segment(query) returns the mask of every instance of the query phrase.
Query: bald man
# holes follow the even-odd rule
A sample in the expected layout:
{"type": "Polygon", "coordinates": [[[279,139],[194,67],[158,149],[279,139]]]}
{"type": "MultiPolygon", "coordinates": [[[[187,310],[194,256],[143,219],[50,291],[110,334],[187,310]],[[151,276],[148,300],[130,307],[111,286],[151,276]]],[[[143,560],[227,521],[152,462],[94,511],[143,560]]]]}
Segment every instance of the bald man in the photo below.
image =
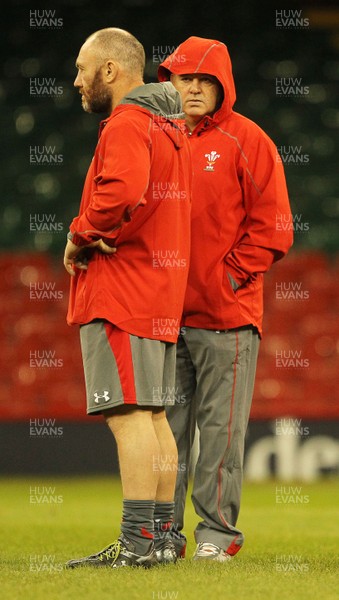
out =
{"type": "Polygon", "coordinates": [[[170,537],[173,522],[175,485],[177,470],[177,448],[163,408],[175,389],[175,345],[178,335],[188,271],[190,236],[190,164],[188,143],[170,115],[181,111],[180,97],[171,83],[144,85],[142,78],[145,60],[143,46],[129,32],[110,27],[94,33],[83,44],[76,62],[78,72],[74,84],[82,96],[82,105],[85,111],[110,115],[100,123],[99,140],[85,182],[79,214],[71,223],[63,264],[72,278],[67,323],[79,325],[87,395],[87,411],[89,415],[103,415],[116,440],[123,492],[123,516],[119,538],[99,553],[67,562],[69,568],[85,566],[118,568],[128,566],[150,567],[156,563],[175,562],[176,552],[170,537]],[[180,258],[180,269],[174,261],[159,266],[159,255],[180,258]],[[166,188],[170,194],[158,194],[166,188]]]}

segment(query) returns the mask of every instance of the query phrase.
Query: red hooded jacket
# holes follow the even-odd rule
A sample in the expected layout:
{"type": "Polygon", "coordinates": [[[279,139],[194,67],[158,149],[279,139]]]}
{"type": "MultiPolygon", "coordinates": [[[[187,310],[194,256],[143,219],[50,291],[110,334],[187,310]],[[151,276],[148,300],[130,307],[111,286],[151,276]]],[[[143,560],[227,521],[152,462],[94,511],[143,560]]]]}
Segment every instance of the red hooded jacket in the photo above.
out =
{"type": "Polygon", "coordinates": [[[69,324],[85,324],[97,318],[108,320],[123,330],[140,337],[175,342],[179,331],[189,264],[191,187],[191,168],[189,142],[176,124],[163,115],[167,112],[177,112],[181,108],[179,96],[172,85],[150,84],[135,89],[118,105],[109,118],[101,123],[97,147],[85,181],[79,216],[74,219],[70,227],[73,242],[81,247],[101,238],[108,244],[117,248],[116,254],[107,255],[93,249],[83,249],[89,256],[88,271],[76,270],[76,275],[72,277],[67,320],[69,324]]]}
{"type": "Polygon", "coordinates": [[[203,73],[215,76],[223,87],[224,97],[221,107],[212,117],[205,116],[189,136],[193,163],[192,216],[192,235],[191,258],[188,284],[184,306],[183,324],[192,327],[210,329],[225,329],[252,324],[262,331],[263,300],[263,273],[268,270],[273,262],[283,257],[292,243],[292,220],[283,169],[275,146],[268,136],[254,122],[232,110],[236,96],[230,58],[226,46],[218,41],[191,36],[183,43],[159,66],[159,81],[169,80],[170,73],[179,74],[203,73]]]}

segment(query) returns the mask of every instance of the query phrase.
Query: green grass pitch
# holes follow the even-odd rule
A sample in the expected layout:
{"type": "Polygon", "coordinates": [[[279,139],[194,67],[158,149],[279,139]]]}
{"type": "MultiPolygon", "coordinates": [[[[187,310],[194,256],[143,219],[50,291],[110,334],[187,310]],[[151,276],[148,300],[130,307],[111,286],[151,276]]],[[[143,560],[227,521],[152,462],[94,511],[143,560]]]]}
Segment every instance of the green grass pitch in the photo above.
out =
{"type": "Polygon", "coordinates": [[[43,478],[39,476],[28,479],[0,479],[1,515],[1,580],[0,595],[3,600],[109,600],[207,600],[211,599],[264,600],[333,600],[339,597],[339,480],[327,480],[310,484],[269,482],[262,484],[245,484],[241,515],[238,523],[245,533],[246,541],[244,547],[235,558],[226,564],[206,563],[193,563],[190,559],[194,550],[193,528],[197,521],[190,500],[187,507],[185,528],[189,543],[187,559],[170,566],[159,566],[149,570],[137,569],[84,569],[69,571],[63,570],[63,565],[68,559],[86,555],[98,551],[118,537],[121,512],[121,493],[119,481],[109,477],[91,478],[43,478]]]}

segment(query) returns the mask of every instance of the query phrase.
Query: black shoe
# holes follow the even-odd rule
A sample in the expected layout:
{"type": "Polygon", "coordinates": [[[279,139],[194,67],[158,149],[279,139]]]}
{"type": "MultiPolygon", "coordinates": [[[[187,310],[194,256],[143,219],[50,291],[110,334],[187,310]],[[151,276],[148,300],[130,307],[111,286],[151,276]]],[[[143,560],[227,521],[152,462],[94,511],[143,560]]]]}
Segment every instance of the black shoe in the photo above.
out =
{"type": "Polygon", "coordinates": [[[145,555],[139,555],[133,552],[135,546],[121,534],[117,541],[107,547],[98,553],[83,558],[67,561],[66,568],[74,568],[91,566],[94,567],[108,567],[115,568],[131,566],[148,568],[153,566],[158,563],[153,542],[150,551],[145,555]]]}
{"type": "Polygon", "coordinates": [[[156,554],[157,559],[159,564],[164,564],[175,563],[177,560],[177,554],[175,546],[171,538],[169,537],[165,538],[155,539],[154,542],[156,554]]]}
{"type": "Polygon", "coordinates": [[[186,537],[178,531],[172,530],[168,536],[168,534],[163,537],[155,535],[154,542],[157,558],[159,563],[177,562],[176,561],[177,558],[183,559],[185,558],[187,541],[186,537]],[[175,558],[173,557],[173,553],[175,554],[175,558]]]}

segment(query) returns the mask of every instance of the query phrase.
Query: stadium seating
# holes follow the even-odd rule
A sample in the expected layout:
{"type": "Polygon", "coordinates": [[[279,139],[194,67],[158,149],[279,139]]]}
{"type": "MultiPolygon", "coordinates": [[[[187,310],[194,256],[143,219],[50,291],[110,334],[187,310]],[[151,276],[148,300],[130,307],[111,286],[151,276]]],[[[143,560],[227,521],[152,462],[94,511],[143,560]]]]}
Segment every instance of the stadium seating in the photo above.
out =
{"type": "MultiPolygon", "coordinates": [[[[322,252],[292,253],[276,265],[265,275],[265,307],[264,332],[259,358],[253,405],[251,415],[252,419],[269,419],[286,415],[307,418],[339,418],[339,408],[336,378],[338,371],[339,334],[338,303],[338,263],[333,262],[322,252]]],[[[67,420],[87,419],[85,411],[85,390],[78,333],[76,327],[68,327],[65,320],[66,315],[69,280],[61,265],[56,263],[46,254],[10,254],[0,255],[1,282],[0,311],[0,366],[2,375],[0,387],[0,420],[14,420],[36,418],[55,418],[67,420]],[[40,294],[48,289],[51,293],[40,294]]]]}
{"type": "Polygon", "coordinates": [[[338,371],[339,335],[338,302],[338,264],[332,262],[324,252],[308,252],[302,253],[291,252],[283,261],[277,263],[265,276],[265,306],[264,333],[259,356],[257,375],[251,417],[255,419],[265,419],[288,414],[305,418],[339,418],[338,394],[336,380],[338,371]]]}

